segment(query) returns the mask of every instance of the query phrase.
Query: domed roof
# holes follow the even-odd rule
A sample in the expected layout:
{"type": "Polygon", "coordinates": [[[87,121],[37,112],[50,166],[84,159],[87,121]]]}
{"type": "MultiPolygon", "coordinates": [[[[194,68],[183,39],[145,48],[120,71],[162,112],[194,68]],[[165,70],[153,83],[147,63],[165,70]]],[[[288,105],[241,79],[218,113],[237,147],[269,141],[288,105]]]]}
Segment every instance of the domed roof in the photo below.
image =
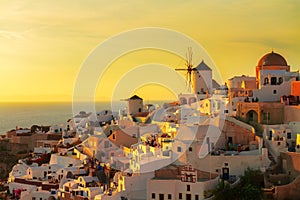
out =
{"type": "Polygon", "coordinates": [[[272,50],[272,52],[265,55],[259,60],[258,65],[259,66],[288,66],[287,63],[287,62],[284,57],[277,53],[274,53],[272,50]]]}

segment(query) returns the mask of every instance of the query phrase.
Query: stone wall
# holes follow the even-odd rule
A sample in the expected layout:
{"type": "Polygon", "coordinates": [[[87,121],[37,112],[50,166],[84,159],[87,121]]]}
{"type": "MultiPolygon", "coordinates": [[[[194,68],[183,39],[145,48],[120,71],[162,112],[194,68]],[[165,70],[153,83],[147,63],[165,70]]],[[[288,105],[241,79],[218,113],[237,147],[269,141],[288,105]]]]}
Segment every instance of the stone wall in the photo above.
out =
{"type": "Polygon", "coordinates": [[[288,123],[298,121],[300,121],[300,114],[299,116],[300,110],[300,106],[284,106],[284,123],[288,123]]]}
{"type": "Polygon", "coordinates": [[[300,176],[298,176],[293,182],[287,185],[281,186],[276,186],[275,189],[274,198],[278,200],[298,200],[300,196],[300,176]]]}

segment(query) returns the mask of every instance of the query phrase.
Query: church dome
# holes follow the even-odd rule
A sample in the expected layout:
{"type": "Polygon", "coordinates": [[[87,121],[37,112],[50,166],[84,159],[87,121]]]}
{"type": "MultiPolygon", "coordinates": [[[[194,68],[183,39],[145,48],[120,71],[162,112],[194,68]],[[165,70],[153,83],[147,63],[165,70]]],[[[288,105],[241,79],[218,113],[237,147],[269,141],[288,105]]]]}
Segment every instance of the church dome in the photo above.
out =
{"type": "Polygon", "coordinates": [[[259,67],[264,66],[288,66],[287,63],[287,62],[284,57],[277,53],[274,53],[272,50],[272,52],[265,55],[259,60],[258,65],[259,67]]]}

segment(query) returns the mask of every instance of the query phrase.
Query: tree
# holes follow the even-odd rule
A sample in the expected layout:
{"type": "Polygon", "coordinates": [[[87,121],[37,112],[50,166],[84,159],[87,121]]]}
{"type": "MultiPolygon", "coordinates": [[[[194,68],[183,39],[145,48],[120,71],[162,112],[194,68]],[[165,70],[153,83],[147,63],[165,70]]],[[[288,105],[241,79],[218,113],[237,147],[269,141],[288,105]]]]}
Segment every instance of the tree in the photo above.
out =
{"type": "Polygon", "coordinates": [[[255,200],[262,199],[263,195],[263,189],[262,191],[263,183],[263,174],[258,170],[253,170],[249,168],[245,171],[245,175],[240,177],[240,182],[236,187],[232,188],[231,188],[229,183],[223,180],[219,182],[217,186],[212,192],[213,195],[215,200],[247,200],[255,200]]]}
{"type": "Polygon", "coordinates": [[[222,179],[218,184],[216,188],[212,191],[212,193],[214,196],[214,200],[228,200],[235,199],[234,190],[233,191],[230,187],[230,184],[226,181],[225,181],[222,179]]]}
{"type": "Polygon", "coordinates": [[[249,168],[244,173],[245,175],[240,177],[241,179],[241,181],[238,187],[237,188],[239,192],[239,196],[243,197],[241,199],[247,200],[251,200],[262,199],[263,195],[263,191],[262,188],[264,185],[263,175],[261,171],[257,170],[253,170],[249,168]]]}

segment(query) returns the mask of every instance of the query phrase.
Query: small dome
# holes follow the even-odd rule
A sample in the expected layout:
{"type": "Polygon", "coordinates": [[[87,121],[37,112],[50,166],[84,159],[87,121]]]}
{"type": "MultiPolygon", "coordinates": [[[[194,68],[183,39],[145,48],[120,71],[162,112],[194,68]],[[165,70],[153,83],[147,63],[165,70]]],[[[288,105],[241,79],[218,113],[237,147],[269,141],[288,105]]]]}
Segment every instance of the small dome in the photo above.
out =
{"type": "Polygon", "coordinates": [[[258,65],[259,66],[288,66],[287,63],[287,62],[284,57],[277,53],[274,53],[272,50],[272,52],[265,55],[259,60],[258,65]]]}

